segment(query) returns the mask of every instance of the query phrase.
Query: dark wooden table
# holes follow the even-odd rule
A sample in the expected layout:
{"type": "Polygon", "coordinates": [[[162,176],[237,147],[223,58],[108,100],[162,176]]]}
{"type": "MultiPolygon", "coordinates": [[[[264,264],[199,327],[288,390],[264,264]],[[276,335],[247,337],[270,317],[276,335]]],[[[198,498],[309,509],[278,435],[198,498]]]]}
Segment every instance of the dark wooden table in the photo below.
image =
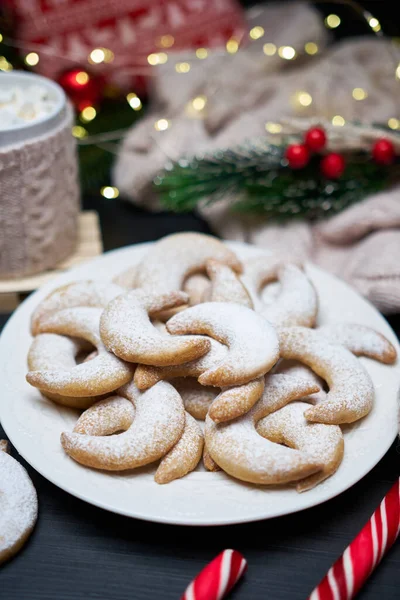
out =
{"type": "MultiPolygon", "coordinates": [[[[36,529],[22,552],[0,569],[0,598],[6,600],[178,600],[186,586],[199,570],[222,549],[232,547],[244,552],[249,564],[248,574],[231,595],[233,600],[305,600],[313,588],[367,520],[399,474],[399,446],[395,442],[385,457],[363,480],[338,497],[322,505],[300,513],[267,521],[235,526],[208,528],[179,527],[148,523],[115,515],[80,501],[57,488],[38,474],[22,460],[33,480],[39,495],[40,514],[36,529]]],[[[100,214],[106,250],[137,242],[155,239],[169,233],[182,230],[208,231],[206,224],[193,216],[151,215],[116,200],[86,199],[85,208],[96,208],[100,214]]],[[[390,552],[359,596],[363,600],[400,600],[400,542],[390,552]]],[[[399,319],[393,318],[390,323],[400,333],[399,319]]],[[[8,315],[1,315],[0,326],[5,325],[8,315]]],[[[0,438],[4,434],[0,426],[0,438]]]]}

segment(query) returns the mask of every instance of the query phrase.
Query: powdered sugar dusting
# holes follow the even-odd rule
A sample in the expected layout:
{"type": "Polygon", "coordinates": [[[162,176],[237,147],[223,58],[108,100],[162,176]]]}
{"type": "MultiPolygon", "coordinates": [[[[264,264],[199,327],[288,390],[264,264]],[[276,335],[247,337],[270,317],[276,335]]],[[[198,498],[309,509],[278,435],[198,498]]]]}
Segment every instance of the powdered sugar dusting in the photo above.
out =
{"type": "Polygon", "coordinates": [[[36,335],[38,326],[42,317],[63,309],[80,306],[95,307],[104,307],[116,296],[124,292],[124,289],[118,285],[109,282],[85,280],[71,283],[56,289],[39,304],[32,315],[31,322],[32,333],[36,335]]]}
{"type": "MultiPolygon", "coordinates": [[[[197,378],[210,369],[225,359],[228,353],[228,347],[211,338],[207,338],[210,344],[210,350],[204,355],[198,359],[183,364],[164,367],[155,367],[144,365],[138,365],[134,376],[135,382],[141,389],[145,389],[160,380],[171,380],[176,378],[187,377],[197,378]]],[[[203,385],[203,390],[207,387],[203,385]]]]}
{"type": "Polygon", "coordinates": [[[197,358],[205,353],[209,348],[209,343],[205,338],[183,337],[174,337],[158,331],[150,321],[149,314],[177,306],[187,301],[187,295],[182,292],[172,292],[161,295],[150,295],[141,290],[139,292],[133,291],[118,297],[111,302],[104,311],[101,317],[100,329],[102,338],[107,348],[121,358],[127,361],[160,366],[182,363],[197,358]]]}
{"type": "Polygon", "coordinates": [[[167,329],[174,334],[205,334],[228,346],[229,350],[225,359],[215,366],[202,374],[199,379],[200,383],[207,385],[224,386],[246,383],[269,371],[279,358],[279,344],[275,329],[263,318],[248,308],[234,303],[218,302],[209,302],[189,308],[171,318],[167,324],[167,329]]]}
{"type": "Polygon", "coordinates": [[[396,350],[390,342],[381,334],[373,329],[366,326],[350,323],[334,323],[336,324],[326,325],[318,328],[317,331],[328,340],[333,343],[343,345],[354,354],[358,356],[363,355],[385,363],[391,363],[395,361],[397,356],[396,350]]]}
{"type": "Polygon", "coordinates": [[[305,452],[315,460],[323,465],[322,471],[300,482],[300,492],[313,487],[334,473],[342,460],[344,447],[343,435],[339,426],[307,422],[304,414],[308,407],[304,402],[293,402],[260,420],[257,425],[257,432],[271,441],[276,443],[280,443],[305,452]]]}
{"type": "Polygon", "coordinates": [[[204,420],[208,412],[210,406],[218,394],[216,388],[209,386],[203,386],[194,379],[190,377],[186,378],[179,378],[174,380],[173,384],[182,398],[186,411],[196,419],[204,420]]]}
{"type": "Polygon", "coordinates": [[[31,345],[28,355],[28,366],[30,371],[38,371],[50,369],[68,370],[74,368],[76,364],[75,358],[81,349],[82,345],[79,340],[56,334],[44,333],[36,336],[31,345]]]}
{"type": "Polygon", "coordinates": [[[13,458],[4,452],[0,452],[0,563],[9,558],[16,553],[28,537],[34,526],[37,518],[38,504],[36,491],[25,469],[13,458]]]}
{"type": "Polygon", "coordinates": [[[207,273],[211,280],[211,286],[203,300],[214,302],[232,302],[253,308],[253,303],[249,294],[243,283],[240,280],[238,276],[230,267],[215,260],[208,260],[206,267],[207,273]]]}
{"type": "Polygon", "coordinates": [[[171,385],[165,382],[160,382],[142,395],[134,385],[130,384],[119,390],[120,394],[133,402],[135,409],[135,416],[131,426],[126,432],[117,435],[105,436],[93,436],[74,433],[63,433],[61,439],[65,451],[73,458],[84,465],[109,470],[123,470],[138,467],[153,462],[166,454],[182,435],[185,422],[185,413],[181,397],[171,385]]]}
{"type": "Polygon", "coordinates": [[[238,478],[255,483],[266,484],[279,483],[293,481],[309,475],[319,470],[319,463],[303,452],[291,449],[272,443],[258,435],[255,428],[256,423],[266,415],[294,399],[298,398],[308,392],[309,384],[288,376],[278,375],[270,375],[267,379],[263,396],[249,412],[240,418],[216,425],[208,415],[206,419],[205,436],[207,448],[215,462],[228,473],[238,478]]]}
{"type": "Polygon", "coordinates": [[[183,290],[189,295],[190,301],[190,306],[195,305],[200,303],[204,301],[205,296],[210,288],[210,281],[204,274],[198,273],[190,276],[185,280],[183,286],[183,290]]]}
{"type": "Polygon", "coordinates": [[[180,233],[165,237],[155,243],[139,264],[136,280],[136,285],[151,293],[162,293],[182,289],[184,281],[191,274],[204,271],[207,260],[212,258],[230,266],[237,272],[241,272],[241,263],[232,250],[231,250],[220,241],[214,237],[198,233],[180,233]]]}
{"type": "Polygon", "coordinates": [[[204,443],[204,437],[201,429],[196,421],[190,414],[185,413],[185,427],[182,436],[172,449],[162,458],[159,466],[155,475],[155,480],[157,483],[164,484],[181,477],[194,470],[201,459],[204,443]]]}
{"type": "Polygon", "coordinates": [[[279,271],[279,279],[281,284],[281,288],[280,292],[275,300],[261,311],[264,317],[277,326],[302,326],[311,327],[315,324],[318,308],[318,300],[316,292],[313,285],[304,272],[294,265],[285,265],[279,271]]]}
{"type": "Polygon", "coordinates": [[[45,347],[50,338],[41,338],[40,343],[33,342],[33,349],[32,354],[35,358],[35,365],[42,367],[30,371],[27,375],[28,382],[44,391],[63,395],[80,397],[102,395],[113,391],[130,380],[133,375],[133,366],[126,363],[106,350],[100,338],[99,331],[99,324],[102,308],[75,307],[57,312],[44,317],[41,321],[40,328],[48,332],[80,337],[90,342],[96,346],[98,353],[95,359],[76,365],[74,346],[72,340],[51,338],[51,349],[59,349],[59,354],[48,356],[49,349],[45,347]],[[46,366],[47,355],[49,360],[46,366]]]}
{"type": "Polygon", "coordinates": [[[281,359],[277,364],[272,371],[275,374],[281,374],[288,375],[299,378],[304,381],[308,381],[310,385],[314,385],[320,388],[317,392],[308,395],[302,398],[302,402],[309,402],[313,404],[323,401],[326,397],[326,393],[324,389],[324,381],[309,367],[303,364],[298,361],[281,359]]]}
{"type": "Polygon", "coordinates": [[[283,358],[299,360],[310,367],[328,383],[329,391],[325,400],[314,407],[309,408],[306,413],[306,418],[312,421],[336,424],[353,422],[368,414],[372,407],[374,396],[374,389],[370,376],[358,359],[342,346],[329,343],[317,331],[301,327],[283,328],[279,331],[281,354],[283,358]]]}
{"type": "Polygon", "coordinates": [[[134,419],[135,411],[133,404],[130,400],[119,396],[114,396],[98,402],[83,413],[78,420],[73,431],[76,433],[91,435],[104,436],[129,429],[134,419]]]}

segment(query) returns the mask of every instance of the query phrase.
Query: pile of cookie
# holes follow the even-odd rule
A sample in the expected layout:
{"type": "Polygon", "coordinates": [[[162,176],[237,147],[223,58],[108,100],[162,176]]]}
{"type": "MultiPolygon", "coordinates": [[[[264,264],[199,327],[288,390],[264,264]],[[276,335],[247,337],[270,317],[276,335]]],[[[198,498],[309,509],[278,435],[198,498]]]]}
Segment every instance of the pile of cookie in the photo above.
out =
{"type": "Polygon", "coordinates": [[[365,326],[346,323],[317,327],[318,293],[302,268],[278,256],[262,256],[241,262],[232,250],[214,237],[195,233],[182,233],[165,237],[153,245],[138,264],[118,275],[113,281],[78,281],[56,289],[37,306],[30,325],[34,339],[28,355],[28,382],[48,398],[61,405],[83,409],[73,431],[61,434],[61,443],[66,453],[79,463],[96,469],[117,470],[132,469],[158,461],[154,481],[165,484],[194,470],[203,456],[204,467],[211,471],[221,470],[238,479],[256,484],[296,483],[297,491],[308,490],[337,471],[344,453],[344,440],[340,425],[353,422],[369,414],[374,402],[374,388],[370,376],[357,356],[363,355],[388,364],[396,360],[396,350],[383,335],[365,326]],[[276,280],[280,283],[274,296],[265,297],[265,287],[276,280]]]}

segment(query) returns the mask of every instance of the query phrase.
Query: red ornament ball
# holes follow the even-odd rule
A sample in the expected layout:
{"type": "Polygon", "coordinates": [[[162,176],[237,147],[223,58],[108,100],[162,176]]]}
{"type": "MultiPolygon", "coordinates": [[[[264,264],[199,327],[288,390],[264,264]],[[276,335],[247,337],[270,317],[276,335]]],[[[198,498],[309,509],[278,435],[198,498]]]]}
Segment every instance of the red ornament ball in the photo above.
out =
{"type": "Polygon", "coordinates": [[[395,156],[395,151],[393,143],[387,139],[383,138],[377,141],[376,141],[372,149],[372,154],[373,158],[378,164],[387,165],[393,163],[395,156]]]}
{"type": "Polygon", "coordinates": [[[77,110],[81,111],[85,108],[93,105],[99,102],[102,96],[104,88],[104,80],[100,77],[96,77],[88,73],[85,69],[75,68],[71,70],[63,72],[58,78],[58,82],[62,87],[77,110]]]}
{"type": "Polygon", "coordinates": [[[345,170],[345,161],[342,155],[337,153],[330,153],[324,157],[321,161],[320,166],[322,174],[327,178],[332,179],[337,179],[341,177],[345,170]]]}
{"type": "Polygon", "coordinates": [[[317,127],[313,127],[315,128],[311,128],[306,132],[304,140],[306,146],[313,152],[317,152],[324,148],[326,144],[327,138],[324,129],[317,127]]]}
{"type": "Polygon", "coordinates": [[[309,152],[306,146],[302,144],[292,144],[287,147],[285,154],[286,159],[288,160],[289,166],[293,169],[300,169],[304,167],[308,164],[310,156],[309,157],[309,152]]]}

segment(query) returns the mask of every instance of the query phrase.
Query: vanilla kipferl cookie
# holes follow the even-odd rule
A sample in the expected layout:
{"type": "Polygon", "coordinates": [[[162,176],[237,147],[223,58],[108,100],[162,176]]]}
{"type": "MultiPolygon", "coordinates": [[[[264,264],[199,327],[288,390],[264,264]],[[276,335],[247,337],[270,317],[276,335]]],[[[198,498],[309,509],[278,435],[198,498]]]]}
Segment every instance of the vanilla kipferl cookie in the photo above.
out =
{"type": "Polygon", "coordinates": [[[226,358],[228,351],[228,347],[211,338],[205,338],[210,344],[210,350],[204,355],[198,359],[179,365],[175,365],[163,367],[154,367],[146,365],[138,365],[134,377],[134,381],[138,388],[142,390],[147,389],[159,381],[164,380],[169,381],[178,378],[188,377],[196,379],[226,358]]]}
{"type": "Polygon", "coordinates": [[[269,371],[279,358],[279,344],[275,329],[269,322],[249,308],[234,303],[218,302],[208,302],[191,307],[171,318],[167,323],[167,330],[173,334],[206,334],[229,347],[225,358],[214,366],[201,374],[198,379],[201,384],[221,387],[245,384],[257,378],[269,371]]]}
{"type": "Polygon", "coordinates": [[[119,390],[119,394],[132,402],[135,410],[134,418],[129,428],[124,432],[117,435],[104,435],[100,436],[65,432],[61,434],[61,443],[66,453],[79,463],[94,468],[116,471],[136,468],[153,462],[161,458],[175,445],[182,435],[185,425],[185,413],[182,400],[177,391],[169,384],[165,382],[160,382],[142,395],[134,385],[130,384],[119,390]]]}
{"type": "Polygon", "coordinates": [[[138,264],[131,266],[117,275],[113,279],[113,283],[114,283],[124,288],[129,289],[133,289],[137,286],[135,285],[138,268],[138,264]]]}
{"type": "Polygon", "coordinates": [[[132,362],[161,366],[178,364],[193,360],[205,354],[211,348],[207,338],[174,336],[164,334],[155,328],[150,320],[150,316],[167,309],[179,306],[188,302],[188,296],[183,292],[170,292],[159,295],[154,295],[146,293],[141,290],[133,290],[114,299],[108,304],[101,317],[100,327],[101,337],[107,349],[120,358],[132,362]]]}
{"type": "Polygon", "coordinates": [[[201,385],[193,377],[188,377],[186,378],[177,378],[172,383],[175,388],[181,396],[186,410],[190,415],[196,419],[204,421],[210,407],[217,396],[218,392],[215,387],[201,385]]]}
{"type": "Polygon", "coordinates": [[[205,430],[205,441],[207,449],[212,458],[226,473],[240,480],[258,484],[274,484],[285,483],[305,478],[322,469],[322,463],[302,450],[295,450],[269,441],[260,436],[256,430],[257,421],[271,413],[271,407],[282,406],[315,390],[308,382],[303,382],[299,379],[288,376],[270,375],[262,397],[249,412],[235,420],[220,424],[216,424],[208,414],[206,419],[205,430]]]}
{"type": "Polygon", "coordinates": [[[0,440],[0,452],[10,453],[10,445],[8,441],[4,439],[2,440],[0,440]]]}
{"type": "Polygon", "coordinates": [[[123,397],[117,396],[113,396],[106,399],[99,401],[88,409],[81,415],[76,424],[73,431],[75,433],[99,436],[107,436],[122,431],[128,430],[132,423],[135,415],[135,410],[131,401],[123,397]]]}
{"type": "Polygon", "coordinates": [[[260,398],[264,390],[264,376],[247,383],[238,386],[225,389],[224,387],[221,392],[215,399],[209,409],[209,416],[217,423],[227,421],[238,417],[249,411],[252,407],[260,398]]]}
{"type": "MultiPolygon", "coordinates": [[[[49,359],[48,367],[29,371],[26,378],[29,383],[46,393],[77,397],[96,396],[110,393],[130,381],[133,375],[133,365],[126,363],[107,350],[101,340],[99,330],[100,317],[103,309],[92,307],[74,307],[45,315],[40,319],[39,328],[39,333],[53,333],[80,338],[89,342],[96,347],[98,354],[91,360],[77,365],[72,350],[68,359],[68,348],[64,354],[66,361],[62,366],[62,358],[60,355],[56,365],[49,359]]],[[[34,341],[33,348],[37,349],[34,341]]]]}
{"type": "MultiPolygon", "coordinates": [[[[77,366],[76,360],[78,356],[83,350],[85,342],[76,338],[70,338],[62,335],[46,333],[36,335],[29,350],[28,357],[28,368],[30,372],[41,371],[70,371],[77,366]]],[[[73,408],[86,409],[97,401],[103,398],[103,396],[89,396],[77,397],[42,391],[43,395],[48,398],[59,404],[73,408]]],[[[95,354],[91,353],[85,360],[94,358],[95,354]]]]}
{"type": "Polygon", "coordinates": [[[251,294],[256,312],[261,314],[272,323],[277,326],[302,326],[311,327],[315,325],[318,309],[318,300],[315,288],[305,273],[296,264],[286,264],[273,256],[253,259],[245,264],[245,269],[242,279],[251,294]],[[267,284],[277,280],[280,284],[280,289],[277,296],[269,303],[264,302],[261,296],[262,289],[267,284]]]}
{"type": "Polygon", "coordinates": [[[204,274],[200,273],[195,273],[186,279],[183,284],[183,291],[189,295],[189,305],[192,306],[203,302],[210,287],[210,280],[204,274]]]}
{"type": "Polygon", "coordinates": [[[216,472],[222,470],[212,458],[208,451],[208,450],[205,444],[204,443],[203,456],[203,464],[206,470],[212,472],[216,472]]]}
{"type": "Polygon", "coordinates": [[[342,460],[344,451],[344,442],[343,435],[339,426],[308,422],[304,416],[305,411],[309,408],[305,402],[293,402],[260,420],[256,427],[257,432],[264,437],[275,443],[284,444],[289,447],[305,452],[312,457],[323,466],[322,470],[298,482],[296,488],[300,492],[309,490],[336,472],[342,460]]]}
{"type": "Polygon", "coordinates": [[[300,327],[279,329],[280,351],[281,357],[300,361],[308,366],[328,383],[329,389],[325,400],[307,409],[304,415],[308,421],[331,424],[351,423],[363,417],[369,413],[372,407],[374,398],[374,387],[369,375],[359,360],[348,350],[342,346],[330,343],[318,331],[300,327]]]}
{"type": "Polygon", "coordinates": [[[308,381],[319,389],[319,391],[302,398],[302,402],[307,402],[313,404],[323,401],[326,397],[326,392],[324,388],[324,382],[311,368],[306,365],[294,360],[289,360],[281,359],[277,364],[272,371],[272,373],[277,374],[289,375],[300,378],[308,381]]]}
{"type": "Polygon", "coordinates": [[[15,555],[22,547],[30,535],[37,520],[38,506],[37,494],[29,475],[19,462],[10,456],[7,452],[8,445],[1,443],[0,448],[0,564],[15,555]]]}
{"type": "Polygon", "coordinates": [[[393,345],[380,333],[369,327],[362,325],[350,323],[337,323],[319,327],[316,331],[333,343],[343,345],[354,354],[358,356],[365,356],[387,364],[392,364],[397,359],[397,353],[393,345]]]}
{"type": "Polygon", "coordinates": [[[173,447],[161,460],[155,475],[155,481],[160,484],[165,484],[184,476],[196,468],[202,456],[204,444],[204,438],[202,430],[194,418],[186,412],[185,415],[185,425],[183,433],[179,440],[173,447]]]}
{"type": "Polygon", "coordinates": [[[186,278],[193,274],[205,271],[206,262],[210,259],[214,259],[231,267],[237,272],[241,272],[242,267],[241,263],[232,250],[214,237],[198,233],[178,233],[163,238],[154,244],[139,264],[135,280],[136,286],[152,294],[181,290],[186,278]]]}
{"type": "Polygon", "coordinates": [[[246,288],[232,268],[214,259],[209,259],[206,264],[206,271],[211,283],[209,288],[203,297],[203,301],[218,302],[231,302],[243,305],[253,309],[253,303],[249,293],[246,288]]]}
{"type": "Polygon", "coordinates": [[[58,288],[45,297],[36,308],[31,318],[31,329],[32,335],[36,335],[39,331],[38,327],[41,318],[57,311],[78,306],[95,307],[104,307],[114,298],[125,291],[124,288],[109,282],[84,280],[67,284],[58,288]]]}

